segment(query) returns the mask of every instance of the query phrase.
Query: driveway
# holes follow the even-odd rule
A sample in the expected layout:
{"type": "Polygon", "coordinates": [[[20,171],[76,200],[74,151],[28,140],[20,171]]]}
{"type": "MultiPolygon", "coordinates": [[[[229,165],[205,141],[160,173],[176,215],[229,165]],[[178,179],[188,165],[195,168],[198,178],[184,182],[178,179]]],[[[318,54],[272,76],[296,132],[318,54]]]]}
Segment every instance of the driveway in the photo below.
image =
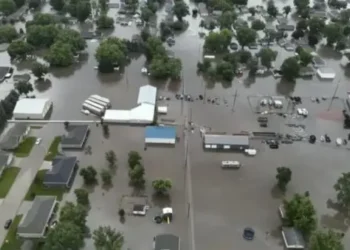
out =
{"type": "Polygon", "coordinates": [[[29,188],[35,177],[37,172],[41,167],[48,148],[52,140],[54,135],[48,136],[47,129],[49,128],[43,128],[42,130],[44,136],[41,136],[43,139],[40,145],[34,145],[30,155],[26,158],[23,158],[19,163],[20,171],[12,187],[0,206],[0,243],[2,244],[6,236],[7,232],[3,227],[6,221],[11,218],[14,218],[19,210],[20,210],[21,204],[29,188]]]}

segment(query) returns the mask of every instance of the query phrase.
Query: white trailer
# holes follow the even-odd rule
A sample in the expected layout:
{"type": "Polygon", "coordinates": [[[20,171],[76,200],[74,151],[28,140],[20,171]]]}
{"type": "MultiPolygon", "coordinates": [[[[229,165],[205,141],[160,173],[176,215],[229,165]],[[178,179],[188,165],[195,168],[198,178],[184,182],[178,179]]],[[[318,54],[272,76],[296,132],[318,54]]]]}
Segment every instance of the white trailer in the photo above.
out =
{"type": "Polygon", "coordinates": [[[93,114],[94,114],[98,116],[102,116],[104,113],[104,109],[100,109],[86,103],[85,104],[84,102],[82,106],[83,110],[87,110],[93,114]]]}
{"type": "Polygon", "coordinates": [[[87,100],[83,103],[88,104],[95,107],[99,109],[105,110],[105,107],[101,105],[91,101],[87,100]]]}
{"type": "Polygon", "coordinates": [[[99,101],[101,101],[105,103],[107,103],[105,104],[109,106],[107,107],[111,107],[111,103],[109,99],[104,97],[102,97],[98,95],[92,95],[88,98],[91,98],[95,99],[99,101]]]}
{"type": "Polygon", "coordinates": [[[108,104],[107,104],[104,102],[98,100],[91,97],[88,99],[86,100],[89,101],[90,101],[97,104],[102,106],[106,109],[109,108],[108,104]]]}

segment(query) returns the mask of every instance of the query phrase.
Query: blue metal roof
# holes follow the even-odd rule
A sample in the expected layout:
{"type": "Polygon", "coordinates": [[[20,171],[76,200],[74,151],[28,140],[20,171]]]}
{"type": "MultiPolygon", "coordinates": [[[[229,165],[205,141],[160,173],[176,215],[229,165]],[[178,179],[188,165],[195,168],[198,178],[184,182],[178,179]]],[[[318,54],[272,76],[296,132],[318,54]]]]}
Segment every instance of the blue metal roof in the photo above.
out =
{"type": "Polygon", "coordinates": [[[171,139],[175,139],[176,137],[176,129],[177,128],[168,126],[169,127],[159,126],[147,126],[145,130],[145,138],[154,138],[171,139]]]}

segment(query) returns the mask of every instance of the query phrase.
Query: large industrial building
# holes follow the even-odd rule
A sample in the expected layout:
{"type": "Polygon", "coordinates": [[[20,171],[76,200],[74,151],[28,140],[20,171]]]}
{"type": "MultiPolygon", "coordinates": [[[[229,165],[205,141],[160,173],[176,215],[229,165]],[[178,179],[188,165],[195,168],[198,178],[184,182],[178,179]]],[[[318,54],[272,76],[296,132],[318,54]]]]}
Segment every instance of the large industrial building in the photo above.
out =
{"type": "Polygon", "coordinates": [[[147,126],[145,130],[145,144],[163,144],[174,145],[176,142],[176,129],[175,127],[165,126],[147,126]]]}
{"type": "Polygon", "coordinates": [[[137,103],[138,106],[129,110],[123,110],[107,109],[104,114],[103,121],[107,123],[126,124],[149,124],[153,123],[155,114],[157,95],[157,90],[155,87],[148,85],[141,87],[139,91],[137,103]]]}
{"type": "Polygon", "coordinates": [[[13,118],[16,119],[27,119],[38,120],[45,119],[46,116],[50,109],[52,105],[52,101],[49,99],[24,98],[19,100],[16,105],[13,114],[13,118]]]}

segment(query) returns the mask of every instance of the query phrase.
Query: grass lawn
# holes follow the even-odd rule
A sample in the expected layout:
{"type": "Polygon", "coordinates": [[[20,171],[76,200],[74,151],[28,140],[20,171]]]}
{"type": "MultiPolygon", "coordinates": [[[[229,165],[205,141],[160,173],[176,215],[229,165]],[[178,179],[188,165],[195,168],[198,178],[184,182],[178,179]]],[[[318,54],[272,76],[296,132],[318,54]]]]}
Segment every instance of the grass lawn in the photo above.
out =
{"type": "Polygon", "coordinates": [[[44,160],[47,161],[52,161],[54,157],[58,154],[59,149],[59,145],[61,141],[61,136],[56,136],[58,137],[55,137],[50,146],[49,149],[48,153],[46,155],[44,160]]]}
{"type": "Polygon", "coordinates": [[[15,156],[18,157],[25,157],[29,156],[29,155],[31,151],[33,146],[34,146],[36,139],[36,137],[28,137],[23,140],[15,151],[15,156]]]}
{"type": "Polygon", "coordinates": [[[4,241],[2,247],[1,245],[1,250],[9,250],[20,249],[22,241],[16,237],[16,233],[18,225],[22,217],[22,215],[17,215],[13,221],[7,233],[7,235],[4,241]]]}
{"type": "Polygon", "coordinates": [[[5,198],[10,189],[14,182],[20,170],[20,168],[16,167],[7,167],[3,172],[0,178],[0,198],[5,198]]]}
{"type": "Polygon", "coordinates": [[[64,193],[68,191],[68,189],[62,188],[49,188],[43,185],[43,181],[45,174],[47,170],[39,170],[37,174],[26,195],[25,198],[26,201],[32,201],[36,195],[56,196],[59,201],[61,200],[64,193]]]}

